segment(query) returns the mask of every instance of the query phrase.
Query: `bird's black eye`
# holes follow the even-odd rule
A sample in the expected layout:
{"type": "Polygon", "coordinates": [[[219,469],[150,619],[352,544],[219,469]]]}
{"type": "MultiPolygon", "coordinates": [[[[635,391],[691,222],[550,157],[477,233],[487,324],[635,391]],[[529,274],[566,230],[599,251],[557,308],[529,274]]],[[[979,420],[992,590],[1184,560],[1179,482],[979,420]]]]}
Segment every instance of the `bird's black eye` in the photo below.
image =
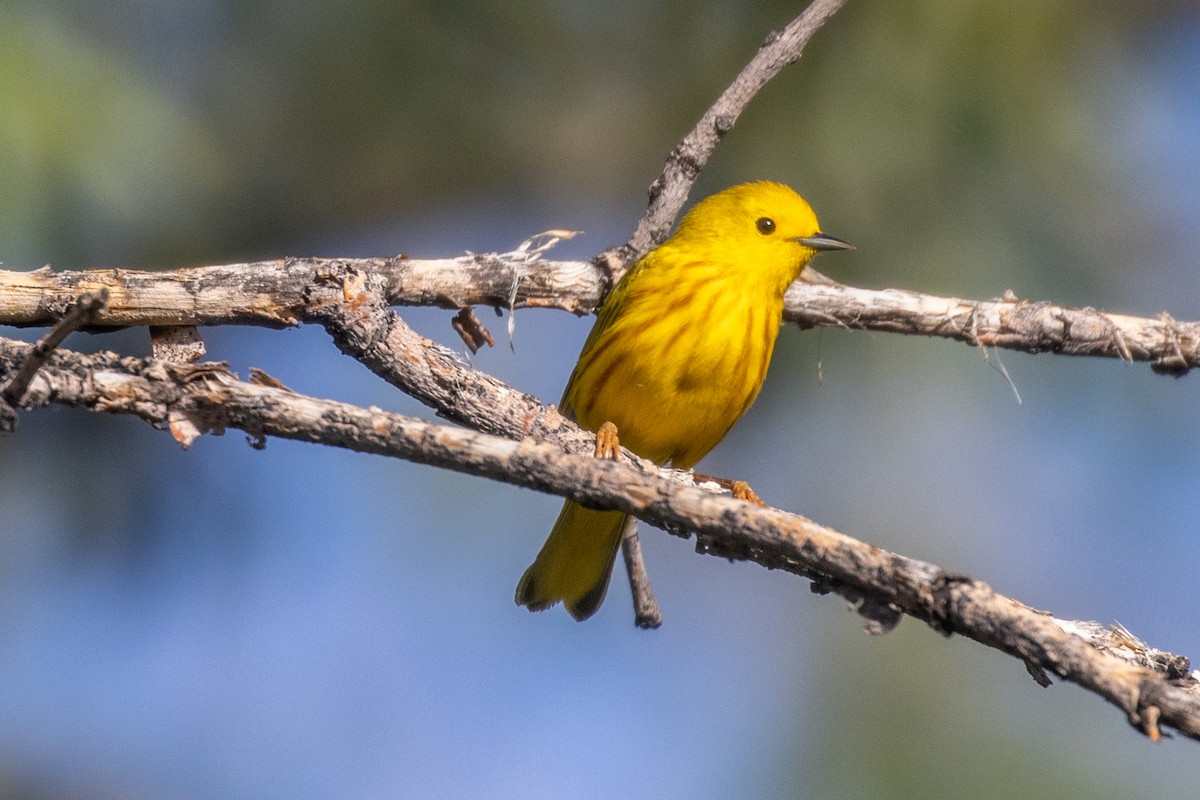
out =
{"type": "Polygon", "coordinates": [[[768,217],[761,217],[756,222],[756,228],[760,234],[769,235],[775,231],[776,227],[775,221],[768,217]]]}

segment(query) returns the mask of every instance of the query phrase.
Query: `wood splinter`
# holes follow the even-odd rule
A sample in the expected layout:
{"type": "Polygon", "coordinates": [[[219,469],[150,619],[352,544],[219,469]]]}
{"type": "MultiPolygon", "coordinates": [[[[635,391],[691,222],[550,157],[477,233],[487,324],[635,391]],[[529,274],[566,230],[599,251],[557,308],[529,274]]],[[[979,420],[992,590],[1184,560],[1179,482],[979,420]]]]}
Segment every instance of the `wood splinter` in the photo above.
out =
{"type": "Polygon", "coordinates": [[[206,348],[195,325],[174,325],[172,326],[149,326],[153,356],[157,359],[177,363],[194,363],[206,354],[206,348]]]}
{"type": "Polygon", "coordinates": [[[452,327],[460,336],[473,355],[485,344],[490,347],[495,346],[495,341],[492,335],[478,318],[471,307],[467,306],[460,309],[451,322],[452,327]]]}

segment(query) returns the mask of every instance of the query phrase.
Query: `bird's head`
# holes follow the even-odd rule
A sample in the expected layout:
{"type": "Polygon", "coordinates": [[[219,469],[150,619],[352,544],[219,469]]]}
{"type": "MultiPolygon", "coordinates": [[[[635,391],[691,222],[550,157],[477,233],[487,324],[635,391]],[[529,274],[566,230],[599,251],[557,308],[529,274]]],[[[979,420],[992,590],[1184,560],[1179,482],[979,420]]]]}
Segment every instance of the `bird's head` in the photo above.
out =
{"type": "Polygon", "coordinates": [[[826,250],[853,250],[853,246],[841,239],[821,232],[816,216],[809,204],[791,188],[779,183],[763,181],[732,186],[701,201],[684,217],[669,244],[711,260],[727,262],[731,267],[759,274],[786,288],[818,252],[826,250]]]}

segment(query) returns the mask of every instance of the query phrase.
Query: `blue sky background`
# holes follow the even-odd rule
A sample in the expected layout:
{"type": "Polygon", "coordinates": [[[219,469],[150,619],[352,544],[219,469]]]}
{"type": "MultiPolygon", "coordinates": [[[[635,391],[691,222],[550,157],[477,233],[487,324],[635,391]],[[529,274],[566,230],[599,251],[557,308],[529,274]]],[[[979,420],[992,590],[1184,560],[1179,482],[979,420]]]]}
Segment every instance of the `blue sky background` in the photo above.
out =
{"type": "MultiPolygon", "coordinates": [[[[1040,690],[1013,659],[907,621],[885,638],[866,637],[856,616],[794,577],[694,554],[691,543],[647,529],[642,540],[667,622],[658,632],[636,631],[620,578],[599,615],[580,626],[558,609],[534,616],[511,603],[513,589],[556,515],[556,498],[390,460],[272,439],[258,452],[237,433],[200,439],[188,452],[142,422],[55,408],[22,415],[17,433],[0,440],[0,796],[117,798],[532,797],[1123,797],[1174,793],[1197,778],[1194,742],[1147,743],[1102,701],[1066,684],[1040,690]]],[[[626,237],[665,155],[770,30],[797,12],[787,3],[442,4],[190,3],[8,0],[0,9],[0,256],[7,268],[166,268],[290,255],[443,255],[508,248],[552,226],[586,231],[556,254],[584,258],[626,237]]],[[[856,253],[821,257],[817,268],[845,282],[986,299],[1003,294],[1183,320],[1199,319],[1200,19],[1189,3],[911,1],[848,4],[800,60],[759,96],[704,172],[698,194],[757,177],[788,181],[810,198],[827,230],[857,243],[856,253]]],[[[763,396],[702,468],[747,479],[767,500],[860,538],[973,576],[1060,617],[1118,621],[1156,646],[1200,657],[1194,567],[1200,560],[1196,379],[1155,376],[1145,364],[981,352],[943,341],[854,332],[784,330],[763,396]],[[1024,402],[993,366],[1000,358],[1024,402]]],[[[321,330],[205,329],[209,358],[262,369],[299,391],[428,417],[428,412],[338,353],[321,330]]],[[[590,323],[559,312],[518,311],[514,352],[503,343],[474,357],[476,366],[548,401],[556,401],[590,323]]],[[[148,353],[144,331],[72,337],[69,346],[148,353]]],[[[425,334],[458,347],[446,311],[405,308],[402,315],[425,334]]]]}

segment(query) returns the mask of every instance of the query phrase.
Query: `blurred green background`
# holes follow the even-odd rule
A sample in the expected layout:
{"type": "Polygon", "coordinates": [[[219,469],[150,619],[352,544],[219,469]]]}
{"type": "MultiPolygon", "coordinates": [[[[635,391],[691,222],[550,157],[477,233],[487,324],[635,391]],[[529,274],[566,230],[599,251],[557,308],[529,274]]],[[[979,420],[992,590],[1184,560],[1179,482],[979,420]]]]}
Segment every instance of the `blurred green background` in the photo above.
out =
{"type": "MultiPolygon", "coordinates": [[[[667,622],[659,632],[636,631],[620,578],[599,616],[580,626],[557,610],[534,616],[512,604],[513,586],[555,518],[557,499],[407,464],[274,440],[260,453],[237,435],[203,439],[187,452],[139,421],[50,409],[22,415],[17,433],[0,440],[0,797],[174,798],[467,797],[859,798],[1176,796],[1200,774],[1194,742],[1147,743],[1109,705],[1068,685],[1039,690],[1014,660],[905,620],[890,636],[870,639],[843,605],[789,576],[693,555],[690,544],[649,530],[643,540],[667,622]]],[[[556,255],[583,258],[626,239],[667,153],[773,29],[795,16],[801,4],[716,2],[344,3],[0,0],[0,258],[6,268],[170,268],[290,255],[444,255],[509,248],[547,227],[585,230],[556,255]]],[[[1200,91],[1200,4],[1186,2],[853,0],[754,102],[703,172],[696,197],[745,179],[781,179],[810,198],[826,230],[855,242],[858,252],[820,259],[817,268],[847,283],[985,298],[1002,294],[1181,319],[1200,319],[1200,91]]],[[[978,351],[941,341],[852,332],[784,330],[761,400],[702,468],[749,480],[767,500],[885,547],[984,578],[999,590],[1063,617],[1118,621],[1157,646],[1200,657],[1194,566],[1200,559],[1200,440],[1195,379],[1155,377],[1145,365],[978,351]],[[1001,359],[1024,402],[993,366],[1001,359]]],[[[336,353],[321,330],[206,329],[210,358],[262,368],[297,390],[412,413],[429,413],[336,353]]],[[[475,365],[555,402],[590,324],[563,313],[520,311],[514,341],[476,355],[475,365]]],[[[69,346],[148,353],[144,330],[71,338],[69,346]]],[[[405,318],[455,348],[447,312],[408,309],[405,318]]]]}

